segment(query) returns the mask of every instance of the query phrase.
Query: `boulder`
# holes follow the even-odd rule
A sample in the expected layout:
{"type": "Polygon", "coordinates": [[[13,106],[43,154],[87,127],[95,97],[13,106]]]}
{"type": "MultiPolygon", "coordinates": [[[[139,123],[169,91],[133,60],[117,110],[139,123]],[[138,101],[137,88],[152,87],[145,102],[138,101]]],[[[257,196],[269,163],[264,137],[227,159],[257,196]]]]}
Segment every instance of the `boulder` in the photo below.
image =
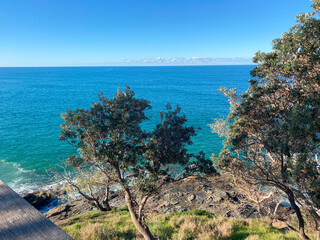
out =
{"type": "Polygon", "coordinates": [[[28,202],[34,207],[39,210],[47,205],[55,199],[56,197],[49,193],[45,192],[32,192],[34,193],[29,193],[24,196],[23,198],[28,202]]]}

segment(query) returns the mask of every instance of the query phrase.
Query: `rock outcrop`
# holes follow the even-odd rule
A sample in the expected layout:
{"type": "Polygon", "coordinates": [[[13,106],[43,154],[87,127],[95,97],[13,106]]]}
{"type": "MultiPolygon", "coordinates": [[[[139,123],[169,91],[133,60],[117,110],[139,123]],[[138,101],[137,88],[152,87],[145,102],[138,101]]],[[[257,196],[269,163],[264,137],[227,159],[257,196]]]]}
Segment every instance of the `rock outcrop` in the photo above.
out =
{"type": "MultiPolygon", "coordinates": [[[[215,177],[191,176],[189,177],[178,181],[170,182],[162,189],[161,194],[149,200],[146,209],[146,214],[181,212],[193,209],[203,209],[218,215],[239,218],[247,218],[258,217],[257,211],[251,206],[247,204],[244,198],[240,193],[236,193],[231,185],[222,177],[217,176],[215,177]]],[[[85,199],[73,200],[59,206],[45,213],[45,216],[57,223],[75,215],[92,210],[96,208],[85,199]]],[[[112,192],[110,199],[110,205],[113,207],[121,207],[125,206],[124,196],[122,191],[118,191],[116,192],[112,192]]],[[[283,207],[278,210],[284,215],[287,216],[291,213],[291,207],[283,207]]]]}
{"type": "Polygon", "coordinates": [[[39,191],[37,192],[29,193],[24,196],[23,198],[27,201],[34,207],[39,210],[43,208],[52,202],[56,197],[57,196],[55,196],[49,192],[45,191],[39,191]]]}

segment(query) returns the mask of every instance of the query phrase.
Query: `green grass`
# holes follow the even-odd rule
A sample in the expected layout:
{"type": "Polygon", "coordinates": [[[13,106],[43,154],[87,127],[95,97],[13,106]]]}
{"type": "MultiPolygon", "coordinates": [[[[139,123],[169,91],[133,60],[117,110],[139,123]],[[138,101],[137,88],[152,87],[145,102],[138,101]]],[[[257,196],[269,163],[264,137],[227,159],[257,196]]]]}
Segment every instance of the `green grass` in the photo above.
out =
{"type": "MultiPolygon", "coordinates": [[[[203,210],[196,209],[191,211],[181,213],[161,214],[152,216],[147,219],[148,224],[152,233],[160,240],[170,239],[185,240],[202,239],[200,240],[219,239],[231,240],[235,239],[244,240],[244,239],[251,240],[264,239],[269,240],[294,240],[299,238],[296,232],[292,231],[285,233],[278,229],[274,228],[267,222],[262,220],[256,219],[241,220],[237,219],[218,216],[203,210]]],[[[82,240],[123,239],[142,239],[135,228],[131,221],[130,215],[126,207],[125,208],[115,209],[110,212],[92,211],[70,218],[61,228],[75,239],[82,240]]]]}
{"type": "Polygon", "coordinates": [[[293,231],[290,231],[286,233],[284,233],[278,229],[277,229],[273,227],[268,223],[262,220],[256,219],[250,219],[245,221],[241,220],[235,220],[234,219],[232,228],[233,232],[232,236],[227,239],[250,239],[277,240],[285,240],[300,239],[297,233],[293,231]]]}

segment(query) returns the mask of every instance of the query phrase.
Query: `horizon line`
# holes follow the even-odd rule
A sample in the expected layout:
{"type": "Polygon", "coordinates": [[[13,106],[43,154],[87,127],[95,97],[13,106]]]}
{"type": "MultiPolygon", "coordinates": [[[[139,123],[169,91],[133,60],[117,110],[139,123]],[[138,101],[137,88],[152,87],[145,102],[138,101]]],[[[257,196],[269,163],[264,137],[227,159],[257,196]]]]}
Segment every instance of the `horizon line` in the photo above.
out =
{"type": "Polygon", "coordinates": [[[206,66],[239,66],[258,65],[254,63],[249,63],[247,64],[203,64],[195,65],[197,64],[183,65],[65,65],[59,66],[59,65],[39,66],[0,66],[0,68],[45,68],[53,67],[51,68],[64,67],[187,67],[206,66]]]}

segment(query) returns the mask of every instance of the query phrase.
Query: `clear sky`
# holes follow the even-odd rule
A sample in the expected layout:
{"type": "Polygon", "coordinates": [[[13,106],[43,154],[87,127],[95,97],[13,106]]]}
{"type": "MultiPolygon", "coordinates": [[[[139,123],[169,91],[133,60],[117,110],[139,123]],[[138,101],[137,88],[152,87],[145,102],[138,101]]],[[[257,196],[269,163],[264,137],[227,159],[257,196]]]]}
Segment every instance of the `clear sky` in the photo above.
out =
{"type": "Polygon", "coordinates": [[[0,66],[78,66],[107,65],[163,65],[204,64],[243,64],[250,63],[252,57],[257,50],[271,51],[271,40],[279,37],[293,25],[297,14],[310,11],[311,2],[307,0],[0,0],[0,66]]]}

